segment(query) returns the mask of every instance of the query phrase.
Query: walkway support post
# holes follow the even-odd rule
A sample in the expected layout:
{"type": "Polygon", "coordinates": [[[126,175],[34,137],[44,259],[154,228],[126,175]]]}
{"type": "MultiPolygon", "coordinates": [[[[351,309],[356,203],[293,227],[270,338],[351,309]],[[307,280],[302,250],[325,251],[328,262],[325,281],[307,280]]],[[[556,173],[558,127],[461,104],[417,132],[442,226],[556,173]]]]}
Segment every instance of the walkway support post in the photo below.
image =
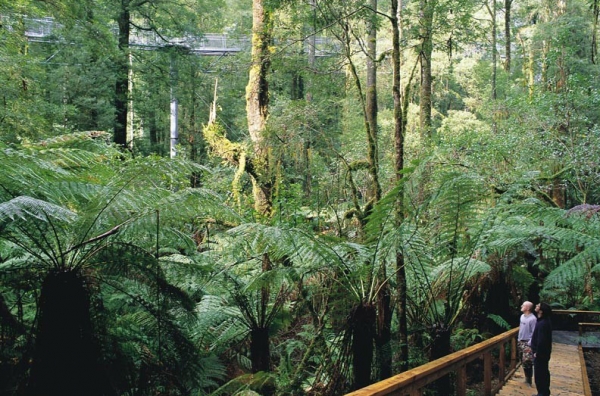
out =
{"type": "Polygon", "coordinates": [[[177,154],[178,134],[178,101],[176,95],[177,74],[176,55],[176,49],[172,49],[170,56],[170,157],[171,159],[175,158],[177,154]]]}

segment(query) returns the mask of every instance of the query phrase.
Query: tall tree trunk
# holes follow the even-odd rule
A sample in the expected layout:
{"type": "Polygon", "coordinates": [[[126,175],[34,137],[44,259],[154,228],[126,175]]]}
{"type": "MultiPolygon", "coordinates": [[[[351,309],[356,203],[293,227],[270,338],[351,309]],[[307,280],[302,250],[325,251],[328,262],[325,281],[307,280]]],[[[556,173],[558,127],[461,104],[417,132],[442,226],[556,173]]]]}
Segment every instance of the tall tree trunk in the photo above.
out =
{"type": "MultiPolygon", "coordinates": [[[[316,35],[317,31],[316,22],[316,0],[309,0],[309,4],[311,8],[311,15],[312,21],[310,28],[311,34],[308,39],[308,63],[309,77],[313,77],[311,72],[315,70],[316,54],[316,35]]],[[[310,166],[311,164],[311,157],[310,153],[313,143],[312,135],[309,131],[309,135],[305,138],[304,147],[305,170],[304,175],[304,186],[305,198],[310,198],[312,190],[312,178],[310,166]]],[[[305,83],[306,89],[305,99],[307,103],[311,103],[313,100],[312,83],[312,79],[308,78],[306,84],[305,83]]]]}
{"type": "MultiPolygon", "coordinates": [[[[369,172],[372,179],[372,184],[369,198],[375,201],[379,201],[381,197],[381,188],[378,177],[378,125],[377,118],[378,114],[377,95],[377,66],[376,62],[377,54],[377,32],[376,13],[369,22],[369,31],[367,40],[367,79],[365,97],[365,115],[367,123],[367,138],[368,144],[367,153],[369,165],[369,172]]],[[[370,0],[370,6],[373,10],[377,10],[377,0],[370,0]]]]}
{"type": "Polygon", "coordinates": [[[268,148],[265,144],[264,137],[268,115],[269,91],[267,77],[270,66],[270,47],[272,40],[272,14],[265,6],[267,0],[253,0],[253,24],[252,35],[251,64],[249,74],[249,79],[246,89],[246,109],[249,135],[252,142],[255,155],[253,159],[253,165],[256,176],[252,178],[256,212],[266,215],[272,214],[272,181],[270,180],[268,148]]]}
{"type": "MultiPolygon", "coordinates": [[[[348,69],[352,77],[357,90],[357,94],[362,108],[367,141],[367,157],[366,161],[360,161],[357,167],[349,167],[348,181],[351,186],[354,206],[352,211],[359,221],[363,227],[366,223],[368,215],[374,204],[380,199],[381,189],[378,177],[378,155],[376,125],[376,116],[371,113],[376,107],[377,94],[375,86],[368,87],[371,92],[370,94],[365,94],[358,72],[356,65],[353,61],[352,50],[350,43],[351,32],[347,25],[342,24],[342,28],[345,30],[344,34],[346,57],[348,64],[348,69]],[[369,202],[361,209],[359,201],[358,190],[352,179],[352,172],[358,169],[365,169],[365,164],[371,178],[369,186],[369,202]]],[[[367,71],[367,74],[376,73],[376,69],[374,65],[371,69],[367,71]]],[[[368,51],[374,51],[377,47],[371,46],[368,51]]],[[[375,77],[369,77],[370,82],[376,81],[375,77]]]]}
{"type": "Polygon", "coordinates": [[[496,0],[492,0],[492,4],[491,9],[488,3],[486,5],[488,12],[491,18],[492,28],[492,39],[491,43],[492,63],[492,87],[491,92],[492,100],[496,101],[497,97],[497,34],[497,24],[496,17],[497,11],[496,0]]]}
{"type": "MultiPolygon", "coordinates": [[[[310,28],[311,34],[308,40],[308,67],[310,71],[315,71],[316,53],[316,43],[317,25],[316,27],[317,19],[317,7],[316,0],[309,0],[309,4],[311,8],[311,13],[312,23],[310,28]]],[[[306,101],[311,102],[313,98],[312,85],[309,85],[307,89],[306,96],[306,101]]]]}
{"type": "Polygon", "coordinates": [[[130,0],[121,0],[121,7],[118,18],[118,47],[119,51],[116,66],[117,70],[115,92],[115,111],[114,134],[113,138],[114,142],[122,147],[127,147],[128,98],[129,66],[129,53],[130,21],[131,16],[130,11],[130,0]]]}
{"type": "Polygon", "coordinates": [[[496,100],[497,98],[497,34],[497,7],[496,0],[492,0],[492,4],[491,9],[488,3],[485,3],[491,18],[492,28],[491,53],[492,51],[492,79],[491,96],[493,103],[493,121],[492,128],[494,133],[498,132],[497,131],[497,118],[499,117],[496,100]]]}
{"type": "Polygon", "coordinates": [[[420,133],[423,141],[428,141],[432,136],[432,68],[431,60],[433,49],[433,26],[434,0],[420,0],[420,8],[419,13],[421,26],[420,31],[421,43],[419,57],[421,68],[420,97],[420,133]]]}
{"type": "MultiPolygon", "coordinates": [[[[372,180],[370,199],[377,203],[381,198],[381,188],[378,177],[378,115],[377,66],[377,15],[374,13],[369,21],[368,27],[369,31],[367,40],[367,71],[366,98],[366,116],[368,127],[366,132],[370,135],[367,140],[369,145],[368,150],[369,170],[372,180]]],[[[392,373],[391,334],[391,322],[392,316],[390,292],[384,267],[378,273],[378,288],[376,312],[377,316],[376,337],[375,341],[377,360],[379,367],[378,374],[380,380],[390,377],[392,373]]],[[[371,10],[377,10],[379,0],[370,0],[370,6],[371,10]]]]}
{"type": "Polygon", "coordinates": [[[497,23],[496,19],[497,15],[497,7],[496,0],[492,0],[492,61],[493,65],[492,80],[492,100],[495,102],[497,98],[497,45],[497,23]]]}
{"type": "Polygon", "coordinates": [[[170,158],[172,159],[177,156],[177,147],[179,144],[179,134],[178,121],[179,123],[178,106],[177,89],[176,89],[178,77],[177,62],[177,49],[173,48],[170,52],[170,66],[169,64],[170,86],[170,158]]]}
{"type": "MultiPolygon", "coordinates": [[[[400,5],[398,0],[391,0],[392,47],[393,84],[392,89],[394,107],[394,133],[395,155],[394,169],[396,173],[396,181],[399,186],[399,190],[397,199],[396,220],[396,226],[399,227],[402,223],[404,219],[403,196],[403,190],[402,186],[403,180],[404,148],[405,129],[406,121],[404,114],[403,103],[401,93],[401,57],[400,40],[401,36],[400,21],[400,5]]],[[[396,270],[397,292],[397,312],[399,324],[398,336],[400,345],[401,362],[401,370],[405,372],[408,368],[408,340],[407,317],[407,283],[404,258],[401,245],[396,250],[396,270]]]]}
{"type": "MultiPolygon", "coordinates": [[[[205,142],[201,137],[201,131],[196,130],[196,118],[197,96],[196,92],[197,90],[196,82],[198,79],[198,74],[196,66],[192,65],[190,70],[191,86],[191,113],[189,117],[190,133],[188,138],[188,142],[190,146],[190,161],[201,163],[206,154],[205,142]]],[[[201,180],[202,174],[199,172],[193,171],[190,177],[190,185],[193,189],[201,186],[201,180]]],[[[214,103],[216,103],[217,97],[217,81],[215,82],[214,103]]]]}
{"type": "MultiPolygon", "coordinates": [[[[542,40],[541,69],[541,83],[544,90],[551,90],[550,85],[548,78],[548,56],[550,49],[550,43],[546,40],[542,40]]],[[[533,95],[534,75],[534,71],[533,66],[535,63],[534,52],[532,47],[529,54],[529,62],[531,65],[529,72],[530,72],[529,78],[531,89],[530,94],[533,95]]]]}
{"type": "Polygon", "coordinates": [[[511,64],[511,14],[512,0],[505,0],[504,5],[505,19],[504,17],[505,43],[505,58],[504,69],[506,72],[510,72],[511,64]]]}
{"type": "Polygon", "coordinates": [[[598,31],[598,24],[599,20],[600,10],[599,0],[593,0],[592,6],[593,24],[592,29],[591,52],[591,60],[592,64],[596,64],[597,59],[598,47],[597,41],[598,31]]]}

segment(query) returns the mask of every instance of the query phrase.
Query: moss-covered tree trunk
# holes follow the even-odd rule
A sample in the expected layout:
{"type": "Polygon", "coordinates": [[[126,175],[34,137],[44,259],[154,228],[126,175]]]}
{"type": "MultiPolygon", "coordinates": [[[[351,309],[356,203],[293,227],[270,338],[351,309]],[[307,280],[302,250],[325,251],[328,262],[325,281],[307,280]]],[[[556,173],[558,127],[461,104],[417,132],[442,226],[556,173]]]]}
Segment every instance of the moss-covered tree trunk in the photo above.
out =
{"type": "Polygon", "coordinates": [[[598,29],[598,25],[600,13],[600,4],[599,0],[592,0],[592,12],[593,22],[591,42],[591,52],[590,50],[591,62],[593,64],[597,64],[598,43],[597,45],[598,29]]]}
{"type": "MultiPolygon", "coordinates": [[[[400,5],[398,0],[391,0],[392,50],[393,83],[392,90],[394,109],[394,134],[395,156],[394,169],[396,173],[396,181],[399,186],[396,208],[396,226],[400,227],[404,219],[403,192],[402,188],[404,163],[404,143],[406,119],[401,92],[401,57],[400,40],[401,36],[400,21],[400,5]]],[[[407,314],[407,282],[404,255],[401,246],[397,246],[396,251],[397,313],[399,325],[398,336],[400,347],[401,370],[405,372],[408,368],[408,337],[407,314]]]]}
{"type": "Polygon", "coordinates": [[[505,12],[504,20],[505,44],[505,58],[504,69],[506,72],[510,72],[511,66],[511,16],[512,0],[505,0],[504,5],[504,14],[505,12]]]}
{"type": "MultiPolygon", "coordinates": [[[[490,14],[492,26],[492,38],[491,42],[492,62],[492,90],[491,95],[494,102],[497,98],[497,24],[496,20],[497,8],[496,1],[494,0],[492,2],[491,8],[487,8],[490,14]]],[[[494,121],[494,130],[495,132],[496,126],[494,121]]]]}
{"type": "Polygon", "coordinates": [[[419,57],[421,68],[420,95],[420,133],[425,142],[432,136],[432,68],[433,36],[433,26],[434,0],[420,0],[420,8],[419,12],[420,20],[420,31],[421,43],[419,49],[419,57]]]}
{"type": "MultiPolygon", "coordinates": [[[[371,179],[370,198],[376,202],[381,199],[381,188],[378,176],[378,109],[377,100],[378,96],[377,91],[377,65],[376,61],[377,55],[377,28],[376,15],[374,14],[369,22],[369,31],[367,40],[367,79],[365,97],[365,114],[367,126],[367,155],[369,166],[369,172],[371,179]]],[[[377,11],[377,0],[370,0],[370,8],[377,11]]]]}
{"type": "MultiPolygon", "coordinates": [[[[368,25],[369,31],[367,40],[367,80],[365,96],[366,108],[367,135],[368,148],[367,155],[371,180],[370,199],[377,203],[381,198],[381,188],[378,176],[379,172],[378,133],[378,121],[377,60],[377,15],[374,13],[368,25]]],[[[378,366],[378,379],[384,379],[390,377],[392,373],[391,334],[391,322],[392,316],[390,290],[388,284],[385,266],[377,274],[379,287],[376,299],[377,320],[375,340],[376,353],[378,366]]],[[[370,9],[377,10],[379,0],[370,0],[370,9]]]]}
{"type": "Polygon", "coordinates": [[[251,61],[248,83],[246,89],[246,106],[248,129],[254,152],[253,167],[255,174],[252,178],[253,184],[253,192],[256,211],[262,214],[269,215],[272,209],[272,190],[273,184],[271,180],[268,148],[265,143],[265,131],[268,117],[269,91],[267,76],[270,65],[270,47],[272,40],[272,12],[267,9],[265,0],[253,0],[253,19],[251,61]]]}

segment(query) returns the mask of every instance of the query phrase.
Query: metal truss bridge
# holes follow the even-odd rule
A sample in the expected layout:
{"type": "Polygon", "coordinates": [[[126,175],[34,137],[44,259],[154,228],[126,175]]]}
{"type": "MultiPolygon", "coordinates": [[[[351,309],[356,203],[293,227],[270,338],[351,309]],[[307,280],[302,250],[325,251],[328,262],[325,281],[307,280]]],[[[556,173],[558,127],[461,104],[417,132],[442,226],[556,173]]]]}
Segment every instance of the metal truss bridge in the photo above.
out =
{"type": "MultiPolygon", "coordinates": [[[[175,47],[183,49],[194,54],[206,56],[221,56],[233,54],[246,50],[250,48],[250,37],[232,37],[226,34],[206,33],[200,36],[189,36],[173,38],[161,36],[152,31],[133,30],[130,35],[129,47],[147,50],[153,50],[161,48],[175,47]]],[[[60,42],[60,35],[58,31],[62,26],[52,18],[35,18],[21,17],[25,27],[25,35],[30,42],[60,42]]],[[[339,53],[339,49],[332,40],[325,37],[315,37],[314,43],[316,57],[327,56],[339,53]]],[[[4,15],[1,20],[2,24],[7,26],[10,31],[15,20],[10,16],[4,15]]],[[[311,40],[305,39],[304,44],[306,53],[311,40]]],[[[118,33],[117,29],[113,28],[114,34],[118,33]]]]}

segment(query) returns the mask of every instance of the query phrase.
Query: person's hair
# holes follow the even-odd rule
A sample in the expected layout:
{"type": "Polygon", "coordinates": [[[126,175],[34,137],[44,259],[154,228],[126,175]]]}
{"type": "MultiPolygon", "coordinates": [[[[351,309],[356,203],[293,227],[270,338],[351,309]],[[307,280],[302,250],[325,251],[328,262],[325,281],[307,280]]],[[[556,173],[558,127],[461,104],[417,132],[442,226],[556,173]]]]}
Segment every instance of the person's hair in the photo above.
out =
{"type": "Polygon", "coordinates": [[[552,310],[551,306],[544,302],[541,302],[540,305],[540,309],[543,313],[543,317],[546,318],[548,318],[552,316],[552,310]]]}

